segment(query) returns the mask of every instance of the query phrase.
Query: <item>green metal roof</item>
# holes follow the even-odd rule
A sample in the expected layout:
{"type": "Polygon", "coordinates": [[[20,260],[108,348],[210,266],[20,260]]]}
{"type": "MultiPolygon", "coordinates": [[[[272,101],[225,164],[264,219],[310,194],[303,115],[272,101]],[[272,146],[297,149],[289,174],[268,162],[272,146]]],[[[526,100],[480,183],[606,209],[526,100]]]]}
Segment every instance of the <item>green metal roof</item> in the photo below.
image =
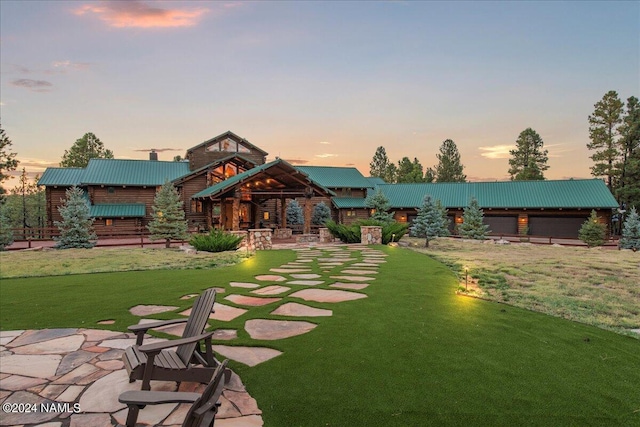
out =
{"type": "Polygon", "coordinates": [[[273,161],[256,167],[231,177],[205,189],[193,195],[192,198],[208,197],[209,196],[220,192],[232,187],[236,184],[245,180],[283,161],[280,158],[273,161]]]}
{"type": "Polygon", "coordinates": [[[336,208],[341,209],[347,209],[366,208],[365,202],[366,198],[332,198],[332,202],[336,208]]]}
{"type": "Polygon", "coordinates": [[[383,179],[379,177],[366,177],[367,180],[374,186],[382,184],[386,184],[386,181],[383,179]]]}
{"type": "Polygon", "coordinates": [[[146,212],[145,209],[145,204],[98,204],[90,206],[90,217],[97,217],[108,218],[117,217],[144,217],[146,212]]]}
{"type": "Polygon", "coordinates": [[[60,168],[48,167],[38,181],[38,185],[51,186],[55,185],[62,186],[69,186],[78,185],[81,183],[85,170],[84,168],[60,168]]]}
{"type": "Polygon", "coordinates": [[[429,194],[435,199],[440,199],[443,205],[448,208],[461,208],[467,206],[471,197],[476,197],[481,208],[615,208],[619,205],[603,181],[598,179],[589,180],[525,181],[458,183],[393,184],[386,184],[377,186],[386,196],[389,200],[392,208],[417,208],[421,206],[425,195],[429,194]]]}
{"type": "Polygon", "coordinates": [[[82,180],[82,184],[89,185],[120,185],[143,186],[158,186],[163,184],[167,180],[171,181],[185,175],[190,173],[189,162],[137,160],[99,159],[91,159],[86,169],[82,180]]]}
{"type": "Polygon", "coordinates": [[[374,186],[355,168],[351,167],[335,167],[313,166],[296,166],[296,168],[308,175],[311,180],[324,187],[329,188],[369,188],[374,186]]]}

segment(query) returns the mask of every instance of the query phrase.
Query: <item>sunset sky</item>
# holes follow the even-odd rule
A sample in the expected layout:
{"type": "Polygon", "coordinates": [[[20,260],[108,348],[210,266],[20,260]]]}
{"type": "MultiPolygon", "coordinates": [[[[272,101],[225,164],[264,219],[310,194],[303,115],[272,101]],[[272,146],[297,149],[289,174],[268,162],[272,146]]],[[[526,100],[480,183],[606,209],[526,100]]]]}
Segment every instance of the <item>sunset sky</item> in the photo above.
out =
{"type": "MultiPolygon", "coordinates": [[[[169,160],[203,141],[230,130],[269,152],[269,160],[278,157],[308,165],[356,166],[366,176],[376,147],[383,145],[392,161],[416,156],[425,167],[435,165],[438,148],[447,137],[456,141],[469,180],[508,180],[508,152],[520,132],[530,126],[542,136],[550,157],[547,179],[590,178],[587,117],[607,90],[616,90],[622,99],[640,95],[640,2],[289,2],[15,1],[0,0],[1,122],[27,172],[34,174],[59,163],[65,150],[86,132],[94,132],[118,158],[148,159],[148,149],[161,149],[160,160],[169,160]]],[[[11,189],[16,181],[3,184],[11,189]]]]}

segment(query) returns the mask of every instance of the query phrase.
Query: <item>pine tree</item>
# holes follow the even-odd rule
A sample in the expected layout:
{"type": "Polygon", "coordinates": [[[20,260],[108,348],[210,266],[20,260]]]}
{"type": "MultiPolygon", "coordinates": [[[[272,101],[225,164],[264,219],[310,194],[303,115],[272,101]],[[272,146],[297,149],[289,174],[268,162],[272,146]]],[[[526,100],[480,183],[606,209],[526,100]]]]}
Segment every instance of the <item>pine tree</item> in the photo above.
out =
{"type": "Polygon", "coordinates": [[[74,144],[69,150],[65,150],[60,166],[63,167],[79,167],[83,168],[87,166],[90,159],[95,158],[113,159],[114,157],[112,150],[105,149],[104,144],[97,138],[95,134],[89,132],[84,134],[82,138],[77,139],[74,144]]]}
{"type": "Polygon", "coordinates": [[[606,225],[599,222],[599,219],[595,210],[592,210],[590,217],[585,221],[579,231],[579,239],[586,243],[589,247],[600,246],[604,243],[606,234],[606,225]]]}
{"type": "Polygon", "coordinates": [[[11,176],[7,173],[16,169],[19,162],[16,158],[15,160],[16,153],[15,153],[9,151],[12,144],[11,140],[9,139],[4,130],[0,127],[0,196],[5,193],[4,189],[1,184],[11,176]]]}
{"type": "Polygon", "coordinates": [[[55,238],[57,242],[55,247],[60,249],[75,248],[92,248],[96,244],[97,237],[93,231],[93,225],[94,219],[90,217],[90,209],[89,204],[82,189],[74,186],[66,190],[66,198],[59,210],[62,220],[53,222],[60,231],[60,236],[55,238]]]}
{"type": "Polygon", "coordinates": [[[365,207],[375,210],[372,216],[371,214],[371,219],[385,223],[391,223],[394,221],[393,217],[394,213],[387,212],[390,210],[391,206],[388,199],[379,188],[374,194],[370,196],[365,199],[365,207]]]}
{"type": "Polygon", "coordinates": [[[640,250],[640,218],[635,207],[632,207],[624,223],[622,234],[620,241],[620,247],[624,249],[631,249],[635,251],[640,250]]]}
{"type": "Polygon", "coordinates": [[[447,210],[441,203],[440,199],[437,199],[435,203],[435,208],[439,213],[442,219],[442,223],[443,225],[440,232],[439,237],[445,237],[450,235],[449,227],[450,221],[447,210]]]}
{"type": "Polygon", "coordinates": [[[621,158],[617,168],[620,178],[616,193],[617,198],[628,205],[635,205],[640,207],[640,104],[637,98],[633,96],[627,99],[626,111],[622,119],[622,123],[618,128],[620,135],[619,143],[621,154],[621,158]]]}
{"type": "Polygon", "coordinates": [[[464,167],[460,161],[460,154],[454,141],[450,139],[446,139],[442,144],[440,148],[440,154],[436,154],[439,162],[436,168],[436,182],[466,182],[466,176],[463,172],[464,167]]]}
{"type": "Polygon", "coordinates": [[[312,224],[317,225],[324,225],[331,217],[331,213],[330,208],[323,202],[319,202],[314,208],[312,219],[312,224]]]}
{"type": "Polygon", "coordinates": [[[286,210],[286,216],[287,224],[295,225],[299,225],[304,223],[304,219],[303,210],[297,200],[293,199],[288,203],[286,210]]]}
{"type": "Polygon", "coordinates": [[[398,163],[396,182],[399,183],[417,183],[424,182],[423,171],[423,167],[420,163],[417,158],[414,158],[413,162],[407,157],[403,157],[398,163]]]}
{"type": "Polygon", "coordinates": [[[13,243],[13,234],[8,220],[4,214],[0,212],[0,251],[4,250],[5,248],[13,243]]]}
{"type": "Polygon", "coordinates": [[[183,207],[183,203],[177,190],[170,181],[166,181],[160,189],[156,193],[152,210],[152,221],[146,226],[151,234],[151,240],[158,240],[165,239],[165,247],[169,248],[172,239],[178,239],[182,240],[187,238],[187,224],[183,207]]]}
{"type": "Polygon", "coordinates": [[[397,169],[395,165],[388,158],[384,147],[382,146],[377,148],[370,165],[370,177],[379,177],[388,183],[393,183],[396,181],[397,169]]]}
{"type": "Polygon", "coordinates": [[[623,104],[620,100],[616,91],[610,91],[605,94],[603,98],[594,105],[595,109],[592,115],[589,116],[589,131],[591,142],[586,145],[589,150],[597,150],[591,157],[595,164],[591,168],[593,177],[606,177],[608,187],[613,193],[615,189],[615,180],[618,175],[616,171],[616,163],[620,154],[617,144],[617,128],[621,121],[621,117],[623,109],[623,104]]]}
{"type": "Polygon", "coordinates": [[[509,160],[511,180],[545,180],[543,172],[549,168],[547,164],[548,158],[548,151],[543,149],[543,141],[538,133],[530,127],[521,132],[516,142],[516,149],[510,151],[511,158],[509,160]]]}
{"type": "Polygon", "coordinates": [[[436,173],[434,169],[430,167],[428,167],[424,175],[423,182],[429,183],[433,183],[435,181],[436,177],[436,173]]]}
{"type": "Polygon", "coordinates": [[[468,206],[464,208],[463,219],[463,223],[458,226],[459,234],[466,239],[471,239],[482,240],[486,239],[486,235],[490,232],[489,226],[484,224],[483,221],[484,214],[476,199],[472,198],[468,206]]]}
{"type": "Polygon", "coordinates": [[[418,210],[418,214],[410,229],[410,231],[413,237],[425,237],[425,247],[429,247],[429,241],[442,235],[445,227],[441,211],[433,201],[431,195],[426,195],[423,200],[423,206],[418,210]]]}

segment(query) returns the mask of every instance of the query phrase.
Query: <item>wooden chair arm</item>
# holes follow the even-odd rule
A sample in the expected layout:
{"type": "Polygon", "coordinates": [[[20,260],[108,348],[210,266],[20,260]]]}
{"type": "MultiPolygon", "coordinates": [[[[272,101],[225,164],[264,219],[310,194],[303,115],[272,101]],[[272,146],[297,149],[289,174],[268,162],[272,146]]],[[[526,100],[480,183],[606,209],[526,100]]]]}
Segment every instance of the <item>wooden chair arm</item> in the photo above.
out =
{"type": "Polygon", "coordinates": [[[145,333],[150,329],[181,323],[185,323],[189,320],[186,318],[184,319],[176,319],[161,321],[153,322],[142,324],[132,325],[128,327],[129,331],[136,333],[137,338],[136,343],[138,346],[142,345],[145,333]]]}
{"type": "Polygon", "coordinates": [[[211,337],[215,332],[207,332],[202,334],[186,338],[182,338],[174,340],[169,340],[169,341],[150,344],[140,346],[138,349],[142,352],[146,354],[158,354],[161,350],[174,347],[181,345],[200,341],[211,337]]]}

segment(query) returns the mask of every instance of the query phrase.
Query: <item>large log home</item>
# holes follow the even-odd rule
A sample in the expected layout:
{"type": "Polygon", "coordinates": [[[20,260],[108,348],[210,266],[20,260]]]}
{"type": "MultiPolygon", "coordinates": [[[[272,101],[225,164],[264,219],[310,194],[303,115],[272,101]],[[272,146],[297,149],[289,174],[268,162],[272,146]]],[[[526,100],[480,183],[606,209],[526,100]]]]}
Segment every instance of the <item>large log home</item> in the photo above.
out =
{"type": "Polygon", "coordinates": [[[377,178],[365,178],[357,169],[348,167],[295,166],[279,158],[266,163],[267,152],[231,132],[226,132],[187,150],[184,162],[159,161],[154,151],[147,160],[92,159],[86,168],[47,168],[38,184],[45,186],[49,226],[61,219],[58,210],[65,196],[66,189],[74,185],[84,189],[97,228],[143,228],[150,222],[155,191],[167,180],[172,182],[180,192],[190,229],[203,229],[218,227],[231,230],[268,227],[286,228],[286,205],[295,198],[303,206],[305,223],[301,231],[310,233],[312,208],[321,201],[330,206],[334,220],[345,224],[369,217],[370,212],[365,203],[366,196],[374,191],[381,190],[390,201],[397,221],[412,222],[426,194],[440,200],[449,212],[452,228],[462,221],[463,209],[472,197],[477,198],[485,214],[485,220],[494,234],[517,234],[527,229],[529,234],[559,237],[577,237],[579,228],[594,208],[603,223],[609,224],[611,212],[618,205],[602,180],[582,180],[411,184],[387,184],[377,178]]]}

